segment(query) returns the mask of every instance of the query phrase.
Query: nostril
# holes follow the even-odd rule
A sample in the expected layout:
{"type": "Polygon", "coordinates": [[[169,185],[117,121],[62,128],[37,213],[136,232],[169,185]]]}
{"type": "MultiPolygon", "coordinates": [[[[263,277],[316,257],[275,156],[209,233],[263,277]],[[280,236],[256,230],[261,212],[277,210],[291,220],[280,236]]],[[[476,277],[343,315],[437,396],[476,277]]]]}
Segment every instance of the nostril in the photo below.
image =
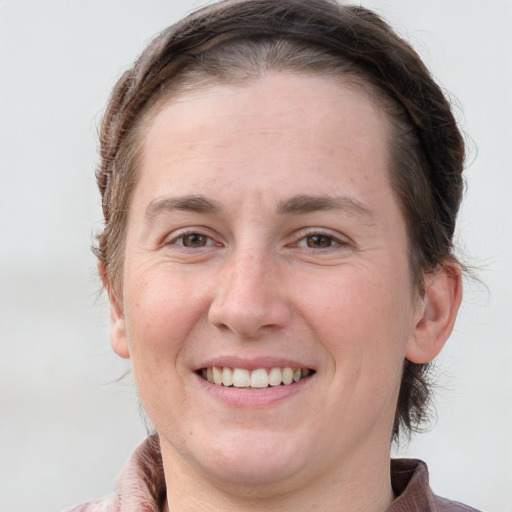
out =
{"type": "Polygon", "coordinates": [[[274,299],[262,304],[248,304],[246,299],[246,305],[225,303],[221,304],[213,304],[210,309],[208,318],[211,324],[224,332],[229,331],[242,338],[251,339],[258,339],[270,329],[278,329],[283,327],[288,324],[291,316],[289,306],[283,301],[274,299]]]}

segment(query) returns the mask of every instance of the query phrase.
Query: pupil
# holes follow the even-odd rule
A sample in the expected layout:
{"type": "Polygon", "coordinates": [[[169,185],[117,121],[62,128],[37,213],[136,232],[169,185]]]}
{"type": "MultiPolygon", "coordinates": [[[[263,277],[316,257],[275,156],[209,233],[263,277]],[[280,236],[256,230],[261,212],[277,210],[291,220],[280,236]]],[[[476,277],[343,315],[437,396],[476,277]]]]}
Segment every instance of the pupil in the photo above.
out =
{"type": "Polygon", "coordinates": [[[193,247],[204,246],[206,242],[206,240],[204,236],[199,234],[192,234],[184,237],[183,242],[184,246],[189,247],[193,247]]]}

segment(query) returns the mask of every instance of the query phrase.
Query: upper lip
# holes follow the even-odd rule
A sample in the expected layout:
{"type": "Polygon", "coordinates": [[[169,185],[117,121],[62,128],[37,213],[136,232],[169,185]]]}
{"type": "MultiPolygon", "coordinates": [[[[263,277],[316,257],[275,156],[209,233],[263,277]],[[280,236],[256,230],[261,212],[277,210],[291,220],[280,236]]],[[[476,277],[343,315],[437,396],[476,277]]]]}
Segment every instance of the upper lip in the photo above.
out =
{"type": "Polygon", "coordinates": [[[227,356],[219,356],[210,358],[202,362],[197,369],[207,368],[215,366],[219,367],[240,368],[251,370],[262,368],[271,368],[278,367],[282,368],[286,367],[308,369],[315,369],[309,364],[286,358],[277,358],[273,356],[262,356],[251,358],[246,358],[238,356],[227,356]]]}

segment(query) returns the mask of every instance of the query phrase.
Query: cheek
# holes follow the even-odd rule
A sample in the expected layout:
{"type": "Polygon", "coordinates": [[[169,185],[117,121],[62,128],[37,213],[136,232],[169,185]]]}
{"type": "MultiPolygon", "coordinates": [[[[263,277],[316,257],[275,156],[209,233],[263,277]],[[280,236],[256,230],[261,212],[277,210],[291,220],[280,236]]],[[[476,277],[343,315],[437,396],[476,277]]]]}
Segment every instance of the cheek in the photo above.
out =
{"type": "Polygon", "coordinates": [[[165,379],[168,385],[176,384],[189,370],[185,363],[190,352],[198,352],[201,348],[201,340],[207,327],[209,304],[211,300],[211,286],[205,286],[210,280],[188,274],[172,273],[166,263],[134,265],[127,277],[125,291],[125,310],[127,334],[132,366],[138,387],[143,380],[153,383],[157,387],[162,385],[161,380],[165,379]]]}
{"type": "Polygon", "coordinates": [[[133,290],[125,308],[127,333],[132,369],[138,393],[145,410],[156,426],[158,422],[158,411],[167,409],[166,396],[181,397],[181,377],[177,370],[177,362],[185,336],[185,319],[183,315],[183,308],[179,307],[180,301],[173,299],[163,286],[152,286],[148,284],[137,289],[133,290]],[[164,388],[168,393],[160,393],[164,388]]]}
{"type": "Polygon", "coordinates": [[[140,272],[131,272],[125,288],[125,312],[127,333],[132,361],[134,365],[142,358],[157,368],[165,361],[175,359],[175,354],[179,351],[182,334],[188,327],[188,318],[193,314],[193,310],[184,303],[182,291],[176,282],[172,282],[163,275],[155,272],[145,272],[142,267],[140,272]]]}
{"type": "Polygon", "coordinates": [[[353,268],[348,272],[324,283],[316,281],[315,285],[308,288],[307,293],[303,292],[302,313],[309,321],[318,337],[331,354],[337,365],[346,365],[346,361],[351,360],[350,372],[364,371],[365,366],[377,372],[386,372],[386,361],[400,363],[404,356],[406,342],[410,334],[412,307],[412,299],[407,276],[390,278],[390,274],[382,271],[372,273],[369,268],[353,268]]]}

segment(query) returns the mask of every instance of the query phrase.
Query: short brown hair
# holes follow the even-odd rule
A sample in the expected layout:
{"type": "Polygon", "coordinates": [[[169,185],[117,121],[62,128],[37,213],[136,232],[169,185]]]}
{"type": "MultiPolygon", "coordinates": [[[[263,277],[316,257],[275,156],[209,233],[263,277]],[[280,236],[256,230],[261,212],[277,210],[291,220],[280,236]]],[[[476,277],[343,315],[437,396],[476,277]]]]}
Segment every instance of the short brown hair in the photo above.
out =
{"type": "MultiPolygon", "coordinates": [[[[143,121],[154,106],[173,93],[201,87],[205,83],[240,83],[271,70],[342,76],[351,84],[372,95],[386,114],[392,126],[390,180],[406,222],[409,244],[409,260],[413,281],[419,293],[423,293],[423,276],[442,265],[447,257],[453,257],[453,234],[463,189],[464,142],[451,111],[450,104],[415,51],[376,14],[362,7],[342,6],[330,0],[227,0],[202,9],[163,31],[147,47],[131,69],[125,72],[114,88],[103,119],[100,136],[100,162],[97,172],[97,181],[101,193],[105,223],[94,250],[111,293],[118,294],[122,269],[127,213],[131,194],[137,179],[137,158],[142,141],[143,121]]],[[[392,436],[397,439],[401,426],[408,431],[417,430],[427,416],[431,389],[428,378],[429,364],[416,364],[406,360],[401,385],[392,436]]]]}

